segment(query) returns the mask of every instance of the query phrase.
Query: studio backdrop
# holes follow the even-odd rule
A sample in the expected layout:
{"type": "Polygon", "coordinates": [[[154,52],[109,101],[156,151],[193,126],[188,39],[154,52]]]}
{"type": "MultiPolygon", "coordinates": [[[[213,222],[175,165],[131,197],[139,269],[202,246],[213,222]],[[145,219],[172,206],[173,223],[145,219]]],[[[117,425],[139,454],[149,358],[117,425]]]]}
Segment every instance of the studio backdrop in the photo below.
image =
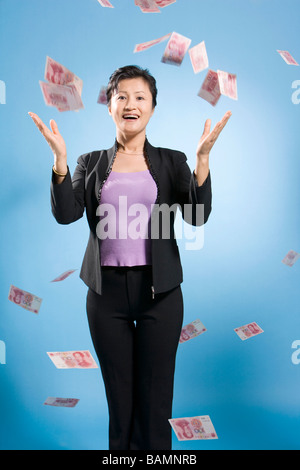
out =
{"type": "Polygon", "coordinates": [[[213,202],[211,215],[204,227],[187,227],[177,213],[176,224],[183,271],[184,325],[193,325],[184,331],[178,348],[174,390],[173,419],[186,418],[188,423],[181,440],[173,430],[173,450],[300,449],[300,313],[299,306],[300,254],[299,171],[300,68],[299,25],[299,0],[178,0],[171,2],[148,2],[129,0],[26,0],[0,0],[0,94],[1,190],[0,450],[94,450],[108,448],[108,415],[104,386],[89,332],[85,305],[87,288],[78,276],[89,233],[85,216],[72,225],[59,225],[50,212],[50,185],[53,156],[51,150],[28,115],[29,111],[37,113],[46,124],[54,118],[66,142],[69,168],[73,174],[79,155],[95,150],[110,148],[115,141],[115,126],[108,113],[103,91],[113,70],[124,65],[138,65],[149,70],[157,81],[158,103],[147,130],[147,138],[152,145],[180,150],[186,154],[191,171],[195,168],[197,144],[202,134],[205,120],[211,118],[213,127],[229,109],[233,114],[210,154],[213,202]],[[53,106],[55,75],[45,75],[47,57],[72,72],[64,100],[53,106]],[[170,40],[183,37],[184,48],[178,52],[180,60],[164,59],[170,40]],[[202,420],[203,426],[213,425],[215,433],[190,436],[191,418],[202,420]],[[50,352],[75,352],[68,367],[60,368],[50,352]],[[153,13],[148,4],[157,5],[153,13]]]}

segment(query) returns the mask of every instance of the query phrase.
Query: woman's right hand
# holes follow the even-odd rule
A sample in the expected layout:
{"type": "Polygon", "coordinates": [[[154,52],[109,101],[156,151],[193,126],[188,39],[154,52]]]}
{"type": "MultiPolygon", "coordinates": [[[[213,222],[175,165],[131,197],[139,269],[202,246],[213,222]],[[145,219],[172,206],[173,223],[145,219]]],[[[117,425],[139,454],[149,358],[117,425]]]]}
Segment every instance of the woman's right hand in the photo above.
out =
{"type": "Polygon", "coordinates": [[[58,129],[56,122],[51,118],[50,123],[51,130],[47,127],[39,117],[34,113],[30,112],[28,113],[44,137],[49,145],[54,155],[54,169],[59,173],[63,175],[67,173],[67,154],[65,142],[58,129]]]}

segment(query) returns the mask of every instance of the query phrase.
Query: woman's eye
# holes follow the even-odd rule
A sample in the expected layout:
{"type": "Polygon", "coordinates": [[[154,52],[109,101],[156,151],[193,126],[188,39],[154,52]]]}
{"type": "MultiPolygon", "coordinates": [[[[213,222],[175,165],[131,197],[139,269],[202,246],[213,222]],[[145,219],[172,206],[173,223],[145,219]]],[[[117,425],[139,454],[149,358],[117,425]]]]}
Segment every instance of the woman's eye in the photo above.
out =
{"type": "Polygon", "coordinates": [[[139,100],[143,100],[145,98],[141,96],[136,98],[139,100]]]}
{"type": "Polygon", "coordinates": [[[120,96],[119,95],[118,100],[122,100],[125,99],[125,96],[120,96]]]}

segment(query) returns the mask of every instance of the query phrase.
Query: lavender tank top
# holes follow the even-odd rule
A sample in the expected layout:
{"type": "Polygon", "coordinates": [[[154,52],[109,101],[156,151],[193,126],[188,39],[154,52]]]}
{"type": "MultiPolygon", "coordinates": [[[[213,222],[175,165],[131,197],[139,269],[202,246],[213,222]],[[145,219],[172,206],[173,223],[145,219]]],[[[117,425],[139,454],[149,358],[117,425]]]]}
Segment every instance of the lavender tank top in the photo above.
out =
{"type": "Polygon", "coordinates": [[[100,221],[97,227],[97,234],[101,240],[100,246],[101,266],[122,266],[151,265],[151,249],[150,226],[151,204],[154,204],[157,196],[157,186],[153,179],[149,170],[135,172],[123,173],[111,171],[105,183],[102,188],[101,197],[101,202],[99,208],[100,221]]]}

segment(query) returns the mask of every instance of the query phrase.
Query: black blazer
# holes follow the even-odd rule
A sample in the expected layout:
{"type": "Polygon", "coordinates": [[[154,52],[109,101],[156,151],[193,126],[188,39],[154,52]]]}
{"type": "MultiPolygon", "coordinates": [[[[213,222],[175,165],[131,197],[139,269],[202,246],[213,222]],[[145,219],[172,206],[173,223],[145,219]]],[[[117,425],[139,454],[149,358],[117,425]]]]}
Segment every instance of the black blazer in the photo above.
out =
{"type": "MultiPolygon", "coordinates": [[[[100,250],[101,240],[97,237],[96,228],[100,218],[96,214],[100,201],[102,188],[112,168],[117,149],[117,141],[109,150],[94,151],[80,156],[72,179],[69,171],[61,184],[55,184],[55,175],[52,171],[51,190],[51,206],[53,215],[59,224],[69,224],[82,217],[85,209],[90,231],[89,238],[81,268],[80,277],[86,285],[101,295],[102,291],[102,284],[100,250]]],[[[174,204],[178,204],[184,219],[187,223],[194,225],[201,225],[206,222],[211,211],[211,187],[210,172],[204,183],[199,188],[194,172],[192,173],[186,161],[187,159],[184,153],[170,149],[153,147],[146,138],[145,145],[145,151],[151,174],[157,184],[157,198],[155,207],[159,208],[161,204],[166,204],[170,207],[174,204]],[[201,204],[203,218],[200,222],[196,218],[196,204],[201,204]],[[190,204],[189,209],[192,207],[192,212],[184,207],[185,204],[190,204]]],[[[179,285],[183,279],[182,267],[178,248],[174,233],[174,218],[171,213],[170,234],[169,238],[163,238],[160,230],[157,238],[151,238],[152,262],[152,296],[169,290],[179,285]]],[[[151,217],[161,217],[159,210],[153,210],[151,217]]]]}

